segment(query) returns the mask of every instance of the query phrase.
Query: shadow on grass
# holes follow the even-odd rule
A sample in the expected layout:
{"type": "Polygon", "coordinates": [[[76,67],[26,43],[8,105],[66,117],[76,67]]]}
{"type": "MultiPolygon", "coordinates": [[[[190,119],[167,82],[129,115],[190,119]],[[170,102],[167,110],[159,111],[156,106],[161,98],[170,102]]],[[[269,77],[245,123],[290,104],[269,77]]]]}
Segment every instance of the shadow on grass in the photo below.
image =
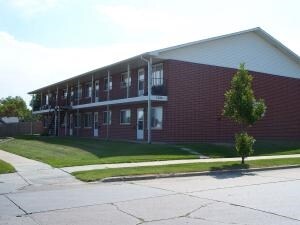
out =
{"type": "Polygon", "coordinates": [[[65,137],[59,137],[37,136],[18,136],[14,139],[33,141],[37,141],[52,145],[57,145],[74,148],[77,148],[81,150],[92,154],[100,158],[119,156],[159,156],[163,155],[172,156],[187,156],[191,154],[182,150],[175,146],[166,144],[151,144],[151,145],[143,143],[133,143],[122,141],[109,141],[92,138],[65,137]]]}
{"type": "Polygon", "coordinates": [[[234,178],[244,176],[253,176],[254,174],[250,172],[244,171],[239,171],[242,169],[248,169],[250,168],[248,164],[246,164],[234,163],[234,164],[218,166],[211,167],[210,170],[212,172],[212,176],[218,179],[223,179],[234,178]],[[230,170],[232,171],[227,171],[230,170]],[[234,171],[235,170],[237,171],[234,171]]]}

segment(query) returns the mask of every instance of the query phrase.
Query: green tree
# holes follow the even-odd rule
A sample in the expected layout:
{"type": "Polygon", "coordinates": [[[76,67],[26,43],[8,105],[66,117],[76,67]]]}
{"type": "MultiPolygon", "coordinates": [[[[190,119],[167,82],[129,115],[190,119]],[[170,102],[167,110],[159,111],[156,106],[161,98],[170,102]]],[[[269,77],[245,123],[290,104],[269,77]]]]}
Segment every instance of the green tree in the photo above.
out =
{"type": "Polygon", "coordinates": [[[223,115],[230,118],[236,122],[241,125],[241,133],[235,135],[235,147],[238,153],[242,158],[242,162],[244,165],[244,159],[253,153],[253,146],[255,139],[251,136],[247,134],[247,129],[264,116],[266,110],[266,106],[263,99],[256,100],[253,91],[252,86],[252,82],[253,78],[248,72],[245,68],[245,64],[240,64],[239,69],[232,79],[230,88],[225,94],[225,100],[224,104],[223,115]]]}
{"type": "Polygon", "coordinates": [[[0,116],[3,117],[7,116],[8,117],[19,117],[20,119],[27,120],[30,118],[31,118],[31,111],[28,109],[26,104],[24,100],[19,96],[14,97],[8,96],[10,97],[0,99],[0,116]]]}

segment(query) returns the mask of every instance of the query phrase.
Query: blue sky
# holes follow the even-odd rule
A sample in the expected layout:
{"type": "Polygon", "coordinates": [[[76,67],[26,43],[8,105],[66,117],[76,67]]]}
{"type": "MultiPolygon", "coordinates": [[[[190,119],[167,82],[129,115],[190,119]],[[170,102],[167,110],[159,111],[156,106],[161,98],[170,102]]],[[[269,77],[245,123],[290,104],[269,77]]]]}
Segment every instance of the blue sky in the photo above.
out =
{"type": "Polygon", "coordinates": [[[299,55],[300,51],[300,13],[299,15],[300,1],[294,0],[278,1],[274,0],[246,1],[187,0],[183,1],[175,0],[153,0],[149,1],[121,0],[117,1],[83,0],[0,0],[0,98],[10,95],[20,95],[28,102],[30,98],[26,93],[31,90],[105,65],[146,51],[153,50],[174,45],[260,26],[269,33],[299,55]]]}

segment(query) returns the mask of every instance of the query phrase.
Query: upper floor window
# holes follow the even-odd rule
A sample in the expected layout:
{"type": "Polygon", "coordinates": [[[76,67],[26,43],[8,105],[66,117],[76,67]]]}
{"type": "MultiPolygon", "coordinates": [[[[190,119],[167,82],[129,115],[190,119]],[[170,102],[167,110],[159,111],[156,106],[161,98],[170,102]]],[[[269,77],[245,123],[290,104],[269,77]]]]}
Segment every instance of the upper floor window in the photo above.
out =
{"type": "Polygon", "coordinates": [[[144,69],[139,69],[138,72],[138,95],[140,96],[144,95],[144,88],[145,84],[144,77],[145,79],[144,73],[144,69]]]}
{"type": "Polygon", "coordinates": [[[163,84],[163,64],[157,64],[152,66],[152,86],[162,86],[163,84]]]}
{"type": "Polygon", "coordinates": [[[121,110],[120,113],[120,124],[130,124],[131,118],[131,110],[129,109],[124,109],[126,110],[121,110]]]}
{"type": "Polygon", "coordinates": [[[63,89],[61,97],[63,98],[61,99],[66,99],[67,97],[67,89],[63,89]]]}
{"type": "Polygon", "coordinates": [[[77,88],[77,98],[82,98],[82,85],[79,85],[77,88]]]}
{"type": "Polygon", "coordinates": [[[121,75],[121,80],[120,87],[123,88],[130,87],[131,85],[131,76],[127,74],[129,73],[127,72],[123,73],[121,75]]]}
{"type": "Polygon", "coordinates": [[[87,97],[92,97],[92,84],[91,83],[87,83],[86,85],[85,83],[85,87],[84,92],[85,90],[84,96],[87,97]]]}
{"type": "Polygon", "coordinates": [[[109,86],[109,90],[112,90],[112,78],[110,75],[109,80],[109,85],[108,82],[108,77],[105,77],[104,80],[104,90],[107,91],[109,86]]]}

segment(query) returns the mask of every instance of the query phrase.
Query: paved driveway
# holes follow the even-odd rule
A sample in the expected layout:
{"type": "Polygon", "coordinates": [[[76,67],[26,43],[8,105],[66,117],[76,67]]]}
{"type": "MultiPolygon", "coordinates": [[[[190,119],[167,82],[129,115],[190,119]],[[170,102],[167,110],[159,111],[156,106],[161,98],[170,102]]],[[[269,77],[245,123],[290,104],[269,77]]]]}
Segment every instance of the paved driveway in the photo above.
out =
{"type": "MultiPolygon", "coordinates": [[[[291,169],[255,172],[247,173],[225,173],[213,176],[203,176],[184,178],[173,178],[131,182],[109,183],[97,183],[87,184],[79,182],[67,182],[72,178],[67,178],[65,184],[60,179],[60,185],[53,183],[33,184],[27,187],[12,189],[7,193],[2,192],[0,196],[0,224],[17,225],[21,224],[28,225],[104,225],[109,224],[128,225],[139,224],[152,225],[163,224],[168,225],[197,224],[210,225],[233,224],[261,225],[268,224],[277,225],[281,224],[294,225],[300,224],[300,169],[291,169]]],[[[10,180],[8,175],[0,175],[0,190],[2,185],[14,185],[14,179],[10,180]]]]}

